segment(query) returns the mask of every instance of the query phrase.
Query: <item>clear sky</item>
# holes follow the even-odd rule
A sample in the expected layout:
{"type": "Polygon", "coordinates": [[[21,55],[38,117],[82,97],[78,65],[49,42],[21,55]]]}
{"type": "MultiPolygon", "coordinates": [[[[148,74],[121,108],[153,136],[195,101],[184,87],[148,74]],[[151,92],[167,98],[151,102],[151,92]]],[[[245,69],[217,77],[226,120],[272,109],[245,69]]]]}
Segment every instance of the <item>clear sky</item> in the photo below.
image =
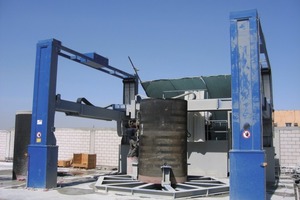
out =
{"type": "MultiPolygon", "coordinates": [[[[272,69],[275,110],[300,109],[300,21],[300,0],[192,0],[188,1],[180,0],[118,0],[71,0],[29,0],[25,1],[9,0],[0,0],[0,129],[10,129],[14,127],[16,111],[31,110],[32,105],[36,48],[37,41],[53,38],[61,41],[63,45],[82,53],[95,52],[108,58],[111,66],[133,74],[132,68],[127,57],[130,56],[139,70],[139,75],[143,81],[165,78],[176,78],[226,74],[230,74],[229,14],[233,11],[257,9],[260,16],[272,69]]],[[[106,106],[113,103],[122,103],[122,80],[86,67],[60,58],[58,75],[57,92],[65,99],[74,101],[79,97],[85,97],[97,106],[106,106]]],[[[56,127],[89,127],[114,126],[114,124],[99,121],[80,118],[66,117],[61,113],[56,113],[56,127]]],[[[141,88],[139,93],[144,93],[141,88]]]]}

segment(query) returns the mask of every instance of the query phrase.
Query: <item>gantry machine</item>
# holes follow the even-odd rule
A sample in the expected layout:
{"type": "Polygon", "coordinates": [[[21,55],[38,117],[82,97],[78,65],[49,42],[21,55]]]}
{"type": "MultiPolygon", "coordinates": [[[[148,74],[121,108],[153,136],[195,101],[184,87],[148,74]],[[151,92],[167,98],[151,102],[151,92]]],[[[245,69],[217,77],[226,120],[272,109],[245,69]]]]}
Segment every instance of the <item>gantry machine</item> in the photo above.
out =
{"type": "Polygon", "coordinates": [[[57,184],[57,171],[58,149],[54,133],[55,129],[54,124],[55,111],[65,112],[68,115],[103,120],[116,120],[119,134],[121,127],[121,122],[126,118],[124,110],[121,105],[112,104],[110,108],[105,108],[93,106],[86,98],[78,98],[76,102],[73,102],[61,99],[61,95],[56,93],[56,85],[58,62],[58,56],[60,56],[114,76],[123,80],[123,105],[129,104],[135,97],[138,92],[138,81],[136,76],[115,68],[109,65],[108,59],[95,53],[81,54],[62,45],[60,41],[51,38],[50,40],[40,41],[37,45],[34,91],[32,114],[31,137],[30,144],[28,147],[29,162],[28,167],[28,179],[27,183],[28,187],[39,188],[54,188],[57,184]]]}
{"type": "MultiPolygon", "coordinates": [[[[27,186],[35,188],[55,188],[57,183],[57,168],[58,148],[54,134],[54,115],[56,111],[64,112],[69,115],[105,120],[117,120],[118,134],[122,134],[122,121],[135,117],[135,110],[139,108],[135,98],[138,93],[138,79],[137,75],[124,72],[109,65],[108,59],[95,53],[81,54],[62,45],[60,41],[52,39],[38,42],[37,49],[32,117],[31,142],[28,148],[29,160],[27,186]],[[84,98],[79,98],[76,103],[61,99],[60,95],[56,94],[56,84],[58,55],[117,77],[123,79],[123,106],[113,106],[109,108],[103,108],[94,106],[84,98]]],[[[273,105],[271,69],[265,42],[259,18],[256,10],[248,10],[250,11],[234,12],[230,14],[231,73],[231,86],[232,96],[230,106],[227,101],[225,106],[214,100],[217,104],[214,109],[232,110],[232,148],[229,153],[230,165],[230,199],[234,200],[259,199],[265,199],[266,191],[266,154],[262,147],[267,146],[272,146],[272,119],[273,105]]],[[[188,111],[201,110],[207,105],[211,105],[212,99],[205,101],[188,100],[188,111]]]]}

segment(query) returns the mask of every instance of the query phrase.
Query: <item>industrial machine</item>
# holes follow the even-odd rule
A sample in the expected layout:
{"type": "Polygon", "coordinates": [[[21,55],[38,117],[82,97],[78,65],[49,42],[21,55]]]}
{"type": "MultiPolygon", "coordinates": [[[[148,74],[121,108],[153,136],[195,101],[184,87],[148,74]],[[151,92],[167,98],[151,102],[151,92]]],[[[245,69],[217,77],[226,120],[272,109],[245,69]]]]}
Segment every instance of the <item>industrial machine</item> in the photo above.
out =
{"type": "Polygon", "coordinates": [[[119,171],[123,174],[129,174],[112,177],[101,177],[95,186],[99,190],[109,191],[119,190],[134,193],[143,193],[161,195],[170,195],[176,198],[191,195],[206,195],[210,192],[219,193],[228,191],[228,185],[209,177],[230,177],[230,199],[264,199],[266,179],[272,181],[274,174],[272,161],[274,157],[274,149],[272,143],[272,114],[273,108],[271,70],[263,34],[256,10],[231,13],[230,20],[232,75],[187,78],[172,80],[162,80],[150,81],[141,83],[148,97],[142,98],[138,93],[138,74],[130,74],[109,65],[108,59],[95,53],[83,54],[63,46],[60,41],[54,39],[38,42],[37,51],[32,117],[31,142],[28,147],[29,161],[27,186],[35,188],[56,188],[56,181],[58,149],[54,134],[54,113],[57,111],[66,113],[67,115],[105,120],[115,120],[117,124],[117,132],[121,137],[119,171]],[[64,100],[56,92],[56,84],[58,55],[68,59],[122,79],[123,83],[123,102],[121,106],[114,104],[108,108],[97,107],[84,98],[80,98],[75,102],[64,100]]]}
{"type": "Polygon", "coordinates": [[[56,187],[57,181],[57,170],[58,148],[56,145],[56,140],[54,134],[54,115],[56,111],[64,112],[68,115],[82,117],[105,120],[113,120],[117,121],[118,132],[121,134],[121,129],[122,121],[126,119],[125,110],[118,105],[113,105],[109,108],[105,108],[93,106],[86,98],[78,98],[77,102],[62,100],[60,94],[56,94],[56,83],[58,63],[58,56],[60,56],[119,78],[123,79],[123,105],[129,104],[138,92],[138,81],[136,76],[115,68],[109,65],[108,59],[95,53],[81,54],[62,45],[60,41],[53,39],[42,41],[37,44],[37,53],[35,74],[34,91],[32,114],[31,142],[28,147],[29,161],[27,186],[37,188],[52,188],[56,187]]]}

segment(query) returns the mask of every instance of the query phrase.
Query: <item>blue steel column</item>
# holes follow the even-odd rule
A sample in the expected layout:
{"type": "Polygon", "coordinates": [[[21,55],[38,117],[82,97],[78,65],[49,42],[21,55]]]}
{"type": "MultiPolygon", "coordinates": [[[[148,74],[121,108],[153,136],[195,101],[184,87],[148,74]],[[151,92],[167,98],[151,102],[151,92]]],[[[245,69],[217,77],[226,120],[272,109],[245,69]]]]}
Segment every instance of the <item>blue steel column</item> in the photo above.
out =
{"type": "Polygon", "coordinates": [[[264,166],[265,158],[265,153],[263,149],[263,134],[262,129],[263,125],[262,116],[261,71],[259,61],[259,20],[256,9],[248,11],[231,13],[230,17],[231,53],[232,94],[232,142],[233,146],[230,152],[230,200],[260,200],[265,199],[266,191],[265,170],[264,166]]]}
{"type": "Polygon", "coordinates": [[[60,41],[52,39],[50,40],[42,41],[37,44],[36,62],[34,86],[33,106],[32,111],[31,140],[28,149],[29,160],[28,163],[28,170],[27,187],[38,188],[53,188],[57,186],[57,170],[58,148],[54,134],[54,124],[55,106],[56,86],[58,53],[58,48],[61,44],[60,41]]]}

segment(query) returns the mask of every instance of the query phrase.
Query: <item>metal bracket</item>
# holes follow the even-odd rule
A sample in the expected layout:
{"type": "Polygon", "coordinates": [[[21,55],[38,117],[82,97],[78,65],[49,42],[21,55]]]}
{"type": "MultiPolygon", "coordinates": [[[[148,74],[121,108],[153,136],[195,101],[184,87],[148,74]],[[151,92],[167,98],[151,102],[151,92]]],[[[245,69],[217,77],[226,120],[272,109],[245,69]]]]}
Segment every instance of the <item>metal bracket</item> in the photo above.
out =
{"type": "Polygon", "coordinates": [[[162,167],[161,165],[162,173],[162,179],[161,186],[163,187],[167,187],[171,185],[171,178],[170,180],[171,171],[172,167],[168,165],[163,165],[162,167]]]}

